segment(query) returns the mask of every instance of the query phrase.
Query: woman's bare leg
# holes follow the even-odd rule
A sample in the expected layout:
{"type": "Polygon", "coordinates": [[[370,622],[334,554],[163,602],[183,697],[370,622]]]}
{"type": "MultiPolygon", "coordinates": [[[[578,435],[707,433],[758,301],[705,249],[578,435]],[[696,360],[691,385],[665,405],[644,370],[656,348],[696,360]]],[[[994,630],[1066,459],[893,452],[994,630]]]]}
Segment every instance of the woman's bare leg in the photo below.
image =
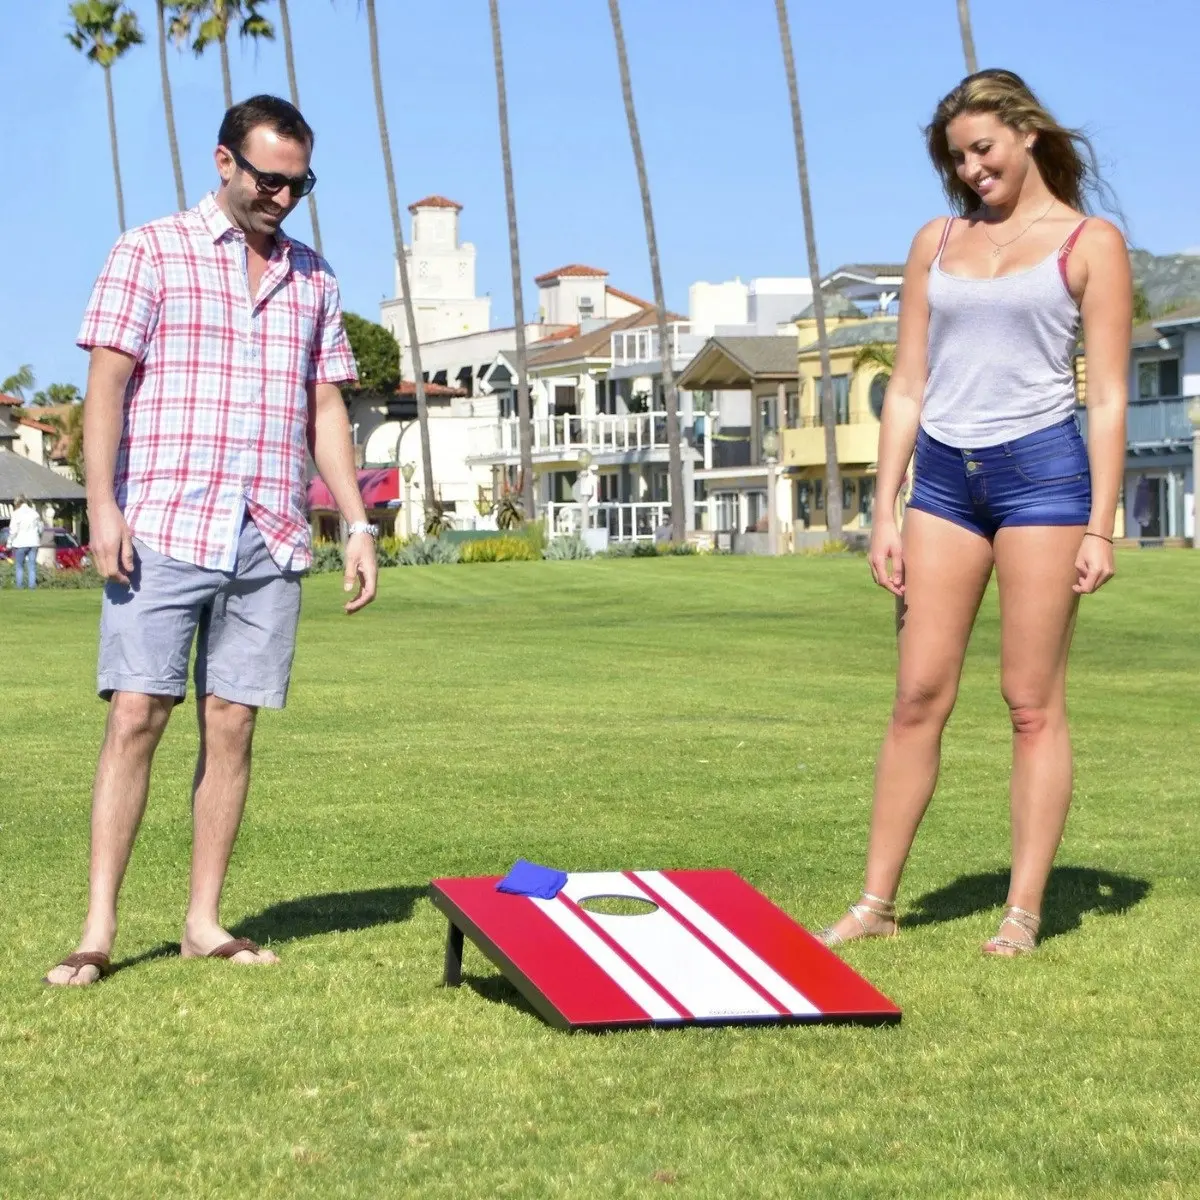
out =
{"type": "MultiPolygon", "coordinates": [[[[877,764],[864,891],[887,901],[894,899],[914,836],[933,793],[939,769],[942,732],[954,705],[967,644],[993,565],[992,546],[985,538],[944,519],[912,508],[905,515],[903,538],[905,592],[898,622],[899,665],[895,703],[877,764]]],[[[846,941],[864,933],[859,921],[849,912],[832,929],[846,941]]],[[[889,928],[891,921],[866,912],[862,918],[870,931],[889,928]]]]}

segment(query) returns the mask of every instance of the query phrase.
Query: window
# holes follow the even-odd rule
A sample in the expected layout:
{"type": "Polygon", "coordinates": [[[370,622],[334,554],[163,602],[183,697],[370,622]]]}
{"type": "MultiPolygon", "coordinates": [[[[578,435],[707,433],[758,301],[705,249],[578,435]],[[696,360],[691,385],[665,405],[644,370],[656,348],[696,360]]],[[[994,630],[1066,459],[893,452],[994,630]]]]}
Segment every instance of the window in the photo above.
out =
{"type": "Polygon", "coordinates": [[[824,481],[818,479],[813,482],[813,506],[814,510],[824,510],[824,481]]]}
{"type": "Polygon", "coordinates": [[[874,477],[862,477],[859,482],[859,512],[865,525],[871,523],[876,481],[874,477]]]}
{"type": "Polygon", "coordinates": [[[728,531],[734,529],[736,525],[738,508],[738,494],[734,492],[714,493],[714,526],[716,531],[728,531]]]}
{"type": "Polygon", "coordinates": [[[878,373],[871,379],[869,390],[869,401],[871,412],[877,420],[881,421],[886,390],[890,377],[888,373],[878,373]]]}
{"type": "Polygon", "coordinates": [[[572,385],[556,385],[554,389],[554,415],[573,414],[577,412],[577,402],[576,387],[572,385]]]}
{"type": "Polygon", "coordinates": [[[842,502],[843,512],[848,513],[852,510],[855,494],[855,479],[843,479],[842,483],[843,493],[842,502]]]}
{"type": "MultiPolygon", "coordinates": [[[[849,424],[849,376],[845,374],[832,376],[835,424],[849,424]]],[[[819,426],[823,425],[822,401],[823,379],[818,376],[814,390],[815,424],[819,426]]]]}
{"type": "Polygon", "coordinates": [[[1138,363],[1138,399],[1148,399],[1163,397],[1172,397],[1180,395],[1180,372],[1178,359],[1163,359],[1155,361],[1138,363]]]}
{"type": "Polygon", "coordinates": [[[800,398],[799,391],[786,393],[786,428],[793,429],[800,427],[800,398]]]}

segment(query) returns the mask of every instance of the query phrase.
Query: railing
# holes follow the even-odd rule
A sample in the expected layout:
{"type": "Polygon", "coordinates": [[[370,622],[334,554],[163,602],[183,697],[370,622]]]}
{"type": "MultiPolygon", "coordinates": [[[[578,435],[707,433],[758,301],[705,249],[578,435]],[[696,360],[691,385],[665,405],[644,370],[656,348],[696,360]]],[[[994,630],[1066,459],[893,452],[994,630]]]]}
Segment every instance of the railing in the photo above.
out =
{"type": "MultiPolygon", "coordinates": [[[[636,541],[652,539],[656,530],[670,523],[670,504],[666,502],[641,502],[631,503],[605,502],[588,505],[588,525],[594,529],[606,529],[611,541],[636,541]]],[[[581,506],[576,503],[552,503],[544,506],[552,530],[557,534],[569,534],[579,532],[581,520],[581,506]]]]}
{"type": "MultiPolygon", "coordinates": [[[[620,416],[603,415],[581,416],[572,414],[536,419],[532,422],[532,450],[535,455],[577,451],[585,449],[598,454],[667,449],[666,413],[644,413],[620,416]]],[[[520,437],[519,418],[502,418],[494,425],[474,431],[471,450],[472,457],[510,456],[520,453],[520,437]]]]}
{"type": "MultiPolygon", "coordinates": [[[[613,366],[659,361],[661,357],[659,333],[656,326],[647,326],[611,334],[611,356],[613,366]]],[[[692,334],[690,322],[670,322],[667,327],[672,359],[689,358],[704,345],[705,338],[692,334]]]]}
{"type": "MultiPolygon", "coordinates": [[[[1172,447],[1183,448],[1192,443],[1193,429],[1188,413],[1193,397],[1159,397],[1161,398],[1130,400],[1127,410],[1127,447],[1132,450],[1172,447]]],[[[1084,436],[1087,432],[1087,411],[1085,407],[1076,409],[1084,436]]]]}

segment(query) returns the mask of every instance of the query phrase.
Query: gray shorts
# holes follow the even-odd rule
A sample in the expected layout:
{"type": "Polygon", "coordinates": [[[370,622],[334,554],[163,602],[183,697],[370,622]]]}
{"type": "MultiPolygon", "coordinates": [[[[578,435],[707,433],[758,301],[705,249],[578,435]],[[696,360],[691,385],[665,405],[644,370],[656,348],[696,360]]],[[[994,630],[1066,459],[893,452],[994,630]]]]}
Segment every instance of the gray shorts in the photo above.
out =
{"type": "Polygon", "coordinates": [[[256,526],[248,519],[241,530],[234,573],[212,570],[167,557],[134,538],[135,565],[129,587],[109,582],[104,589],[100,629],[98,692],[107,701],[115,691],[172,696],[180,703],[186,695],[189,655],[196,640],[195,684],[198,693],[254,707],[282,708],[286,700],[300,608],[302,574],[282,571],[274,562],[256,526]]]}

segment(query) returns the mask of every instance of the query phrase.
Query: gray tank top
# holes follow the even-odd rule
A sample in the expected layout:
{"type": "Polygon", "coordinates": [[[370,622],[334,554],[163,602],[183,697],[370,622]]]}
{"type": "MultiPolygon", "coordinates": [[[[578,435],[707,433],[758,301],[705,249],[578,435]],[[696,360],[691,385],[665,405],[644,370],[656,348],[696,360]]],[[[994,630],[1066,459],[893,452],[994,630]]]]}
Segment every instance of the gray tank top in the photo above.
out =
{"type": "Polygon", "coordinates": [[[1080,312],[1066,285],[1065,261],[1085,222],[1076,227],[1063,247],[1032,268],[990,279],[975,279],[947,274],[940,264],[954,219],[949,218],[928,277],[929,318],[926,384],[920,423],[929,436],[960,450],[1005,443],[1062,421],[1073,413],[1077,402],[1072,364],[1080,325],[1080,312]]]}

